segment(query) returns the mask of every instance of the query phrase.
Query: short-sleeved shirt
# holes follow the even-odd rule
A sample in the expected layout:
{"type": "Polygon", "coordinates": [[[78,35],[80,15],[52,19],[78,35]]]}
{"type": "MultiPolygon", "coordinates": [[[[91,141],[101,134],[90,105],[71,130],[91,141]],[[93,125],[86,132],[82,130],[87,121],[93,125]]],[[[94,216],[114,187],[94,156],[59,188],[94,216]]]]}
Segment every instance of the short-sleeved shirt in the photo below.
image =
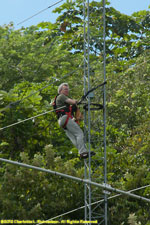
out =
{"type": "Polygon", "coordinates": [[[62,94],[58,95],[58,97],[56,98],[56,102],[57,108],[59,108],[65,106],[66,106],[67,103],[65,102],[68,98],[66,95],[62,94]]]}

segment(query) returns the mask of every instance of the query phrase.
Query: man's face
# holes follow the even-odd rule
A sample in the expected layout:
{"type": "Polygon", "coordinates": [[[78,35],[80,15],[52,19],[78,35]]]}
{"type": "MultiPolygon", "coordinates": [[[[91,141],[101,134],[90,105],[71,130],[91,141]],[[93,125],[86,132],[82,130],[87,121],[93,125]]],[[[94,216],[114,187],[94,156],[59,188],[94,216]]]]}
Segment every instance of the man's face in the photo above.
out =
{"type": "Polygon", "coordinates": [[[69,89],[68,86],[63,86],[61,92],[59,93],[66,95],[67,97],[69,93],[69,89]]]}

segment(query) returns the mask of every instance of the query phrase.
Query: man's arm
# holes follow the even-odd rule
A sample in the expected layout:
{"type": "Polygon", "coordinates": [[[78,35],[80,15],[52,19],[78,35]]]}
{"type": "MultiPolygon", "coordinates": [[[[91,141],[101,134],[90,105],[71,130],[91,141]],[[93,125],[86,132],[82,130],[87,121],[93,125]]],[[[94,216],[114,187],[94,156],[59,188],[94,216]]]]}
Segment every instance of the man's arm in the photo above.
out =
{"type": "Polygon", "coordinates": [[[77,100],[72,99],[68,98],[67,98],[65,102],[71,105],[77,104],[77,100]]]}

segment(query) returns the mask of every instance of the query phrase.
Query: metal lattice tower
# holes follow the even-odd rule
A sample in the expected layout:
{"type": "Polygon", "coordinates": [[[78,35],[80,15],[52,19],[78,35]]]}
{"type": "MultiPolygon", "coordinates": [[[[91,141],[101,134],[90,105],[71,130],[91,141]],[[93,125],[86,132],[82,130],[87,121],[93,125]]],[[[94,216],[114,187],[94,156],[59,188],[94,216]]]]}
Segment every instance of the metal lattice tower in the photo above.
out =
{"type": "MultiPolygon", "coordinates": [[[[87,144],[87,148],[89,152],[94,151],[96,152],[96,157],[89,157],[89,159],[84,161],[85,171],[85,179],[96,182],[103,183],[107,186],[107,170],[106,147],[106,90],[104,85],[101,89],[99,88],[94,91],[87,96],[87,105],[86,109],[84,113],[84,120],[85,128],[84,126],[85,137],[85,141],[87,144]],[[102,103],[103,110],[99,110],[91,108],[94,102],[98,103],[102,103]],[[95,174],[99,174],[98,176],[95,174]],[[99,173],[96,172],[99,171],[99,173]]],[[[105,57],[105,0],[103,0],[103,70],[103,74],[101,78],[94,79],[95,84],[92,83],[92,76],[94,76],[93,68],[91,70],[90,55],[90,39],[92,35],[90,32],[90,13],[89,0],[84,0],[84,94],[92,88],[91,85],[93,86],[100,82],[100,80],[106,82],[105,57]]],[[[98,224],[103,224],[107,225],[107,196],[108,192],[104,191],[98,192],[98,190],[90,185],[85,184],[84,194],[85,200],[85,220],[89,221],[96,220],[98,221],[98,224]],[[104,199],[104,203],[100,203],[92,205],[93,202],[100,200],[100,199],[104,199]]]]}

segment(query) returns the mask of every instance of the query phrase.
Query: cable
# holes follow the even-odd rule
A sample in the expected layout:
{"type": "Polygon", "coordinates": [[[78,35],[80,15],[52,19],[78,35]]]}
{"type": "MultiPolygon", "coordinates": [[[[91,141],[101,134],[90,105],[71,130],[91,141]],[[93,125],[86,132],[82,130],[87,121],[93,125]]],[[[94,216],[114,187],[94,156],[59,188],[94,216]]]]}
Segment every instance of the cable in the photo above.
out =
{"type": "Polygon", "coordinates": [[[107,82],[106,81],[102,83],[91,89],[84,95],[83,95],[81,99],[78,103],[78,105],[81,104],[81,103],[89,94],[90,93],[97,89],[98,88],[105,85],[107,82]]]}
{"type": "Polygon", "coordinates": [[[39,92],[46,88],[55,83],[59,80],[61,80],[69,76],[75,72],[80,68],[82,64],[81,64],[78,66],[80,67],[66,74],[60,79],[56,79],[58,78],[55,79],[57,80],[52,83],[47,85],[33,93],[27,96],[20,101],[22,101],[26,99],[39,92]]]}
{"type": "MultiPolygon", "coordinates": [[[[23,98],[20,100],[13,102],[10,103],[6,106],[0,110],[0,112],[5,111],[5,109],[12,108],[12,107],[17,105],[22,101],[41,91],[46,88],[58,81],[59,81],[65,78],[75,72],[81,67],[83,63],[82,63],[78,66],[80,67],[64,75],[65,76],[60,79],[55,78],[56,80],[56,81],[49,84],[40,89],[33,93],[29,95],[24,98],[23,98]]],[[[41,63],[36,72],[36,73],[38,72],[40,68],[43,63],[44,59],[43,59],[42,63],[41,63]]],[[[84,95],[83,98],[84,98],[90,93],[88,92],[85,97],[84,95]]],[[[94,61],[93,65],[97,65],[97,61],[96,64],[94,61]]],[[[45,58],[48,53],[47,51],[46,54],[44,57],[45,58]]],[[[52,42],[50,46],[51,47],[54,42],[52,42]]],[[[98,86],[96,88],[100,86],[98,84],[98,86]]],[[[104,82],[102,85],[105,84],[104,82]]],[[[81,102],[77,103],[80,104],[80,103],[81,102]]],[[[101,84],[100,85],[101,87],[101,84]]]]}
{"type": "MultiPolygon", "coordinates": [[[[54,45],[55,39],[54,39],[48,48],[48,49],[45,54],[41,63],[35,73],[38,73],[45,59],[48,54],[51,47],[52,46],[54,45]]],[[[22,100],[21,101],[17,101],[13,103],[11,103],[1,110],[0,111],[0,112],[8,108],[11,108],[12,104],[14,106],[19,104],[22,100]]],[[[61,0],[57,2],[43,10],[42,10],[36,14],[30,17],[31,18],[34,16],[39,14],[49,8],[50,8],[55,5],[61,2],[62,1],[64,0],[61,0]]],[[[55,37],[59,35],[59,34],[62,32],[58,31],[55,37]]],[[[18,24],[16,25],[18,25],[24,22],[30,18],[27,19],[23,21],[18,24]]],[[[29,98],[31,96],[30,94],[29,98]]],[[[28,96],[25,98],[26,99],[28,96]]],[[[35,93],[37,93],[36,91],[35,93]]]]}
{"type": "MultiPolygon", "coordinates": [[[[39,114],[35,116],[22,120],[12,124],[6,126],[2,128],[0,128],[0,131],[5,129],[19,124],[25,122],[29,120],[31,120],[35,118],[39,117],[48,113],[54,112],[56,109],[52,109],[54,110],[44,112],[44,113],[39,114]]],[[[62,106],[64,107],[57,108],[57,110],[61,109],[67,106],[62,106]]]]}
{"type": "MultiPolygon", "coordinates": [[[[50,110],[52,111],[48,111],[37,115],[26,119],[24,120],[19,121],[15,123],[8,125],[2,128],[0,128],[0,131],[6,129],[6,128],[10,128],[11,127],[27,121],[35,118],[46,114],[52,112],[56,110],[50,110]]],[[[17,101],[16,100],[15,105],[20,103],[20,102],[36,93],[51,85],[55,83],[56,82],[58,81],[56,79],[56,81],[50,84],[45,86],[46,87],[44,87],[29,95],[23,99],[19,100],[21,101],[17,101]]],[[[92,91],[90,90],[94,90],[99,87],[104,85],[106,83],[103,83],[101,84],[96,87],[95,87],[88,91],[88,93],[92,91]]],[[[98,104],[94,104],[93,102],[93,105],[95,105],[99,108],[96,109],[102,109],[102,105],[98,104]]],[[[66,77],[67,76],[69,75],[67,73],[62,79],[66,77]]],[[[65,108],[63,107],[56,109],[58,110],[62,108],[65,108]]],[[[77,69],[71,72],[72,73],[77,70],[77,69]]],[[[11,105],[13,105],[13,103],[8,104],[11,105]]],[[[8,109],[8,106],[4,107],[6,108],[7,107],[8,109]]],[[[79,67],[81,66],[80,64],[79,67]]],[[[70,73],[69,74],[70,76],[70,73]]],[[[81,105],[81,102],[80,103],[81,105]]]]}
{"type": "MultiPolygon", "coordinates": [[[[5,111],[5,109],[12,108],[12,107],[17,105],[22,101],[41,91],[46,88],[52,84],[55,84],[53,83],[49,83],[51,84],[47,85],[44,87],[29,95],[24,98],[22,98],[22,99],[15,102],[12,102],[10,103],[6,106],[0,110],[0,112],[5,111]]],[[[55,40],[54,40],[49,47],[48,50],[45,55],[40,65],[36,71],[36,73],[38,72],[44,61],[44,60],[48,53],[50,49],[50,48],[53,44],[55,40]]],[[[67,76],[74,72],[78,70],[79,69],[74,69],[76,70],[72,71],[64,76],[62,79],[66,78],[64,77],[67,76]]],[[[93,65],[97,64],[97,62],[92,64],[95,64],[93,65]]],[[[83,63],[78,66],[81,67],[81,66],[83,63]]],[[[56,36],[60,33],[58,32],[56,36]]],[[[58,81],[57,78],[56,81],[58,81]]],[[[88,92],[87,96],[89,94],[88,92]]],[[[85,95],[84,98],[86,97],[85,95]]]]}
{"type": "MultiPolygon", "coordinates": [[[[57,82],[58,80],[57,78],[57,80],[47,85],[33,93],[22,99],[13,103],[11,103],[1,110],[0,111],[0,112],[4,111],[4,109],[10,108],[14,105],[17,105],[22,101],[39,92],[53,84],[57,82]]],[[[56,111],[54,110],[50,110],[52,111],[48,111],[41,114],[39,114],[36,116],[31,117],[24,120],[19,121],[15,123],[8,125],[2,128],[0,128],[0,132],[1,131],[5,129],[19,124],[35,118],[46,114],[50,112],[56,111]]],[[[65,78],[75,72],[80,68],[82,64],[80,64],[78,68],[74,70],[69,73],[65,74],[61,79],[61,80],[65,78]]]]}
{"type": "Polygon", "coordinates": [[[134,70],[139,67],[141,67],[141,65],[146,64],[144,63],[150,62],[150,59],[148,59],[148,60],[141,63],[137,65],[137,63],[135,66],[135,64],[131,67],[130,67],[124,72],[126,73],[130,71],[130,70],[134,70]]]}
{"type": "Polygon", "coordinates": [[[22,21],[17,24],[18,25],[22,24],[23,23],[36,16],[50,8],[54,6],[63,1],[65,0],[61,0],[57,2],[44,9],[33,15],[22,21]]]}
{"type": "MultiPolygon", "coordinates": [[[[59,81],[69,76],[73,73],[77,71],[79,69],[80,69],[83,63],[84,62],[82,62],[77,69],[74,70],[64,75],[60,80],[58,79],[56,77],[56,81],[52,82],[49,84],[45,86],[33,93],[32,93],[24,98],[22,98],[22,99],[15,102],[12,102],[7,105],[7,106],[0,110],[0,112],[4,111],[6,109],[10,108],[19,104],[20,104],[20,102],[26,99],[39,92],[53,84],[54,84],[59,80],[59,81]]],[[[9,125],[2,128],[0,128],[0,131],[5,129],[19,124],[23,122],[25,122],[36,117],[38,117],[38,114],[37,116],[25,119],[25,120],[14,123],[9,125]]],[[[99,87],[104,85],[106,83],[102,83],[104,84],[101,84],[92,89],[92,91],[99,87]]],[[[39,116],[46,114],[47,113],[42,113],[44,114],[39,114],[39,116]]],[[[95,63],[94,64],[95,66],[95,63]]],[[[89,95],[89,92],[88,93],[89,95]]],[[[87,94],[86,95],[87,97],[87,94]]],[[[85,96],[84,97],[85,99],[85,96]]]]}
{"type": "MultiPolygon", "coordinates": [[[[103,105],[102,104],[92,103],[90,101],[90,110],[93,111],[91,110],[95,111],[98,110],[102,110],[103,109],[103,105]]],[[[87,111],[88,109],[88,104],[84,104],[83,109],[87,111]]]]}
{"type": "MultiPolygon", "coordinates": [[[[24,98],[22,98],[22,99],[15,102],[12,102],[7,105],[7,106],[0,110],[0,112],[5,111],[3,110],[13,107],[11,106],[16,106],[17,105],[22,101],[28,98],[29,97],[30,97],[35,94],[46,88],[52,84],[48,84],[50,85],[47,85],[44,87],[29,95],[24,98]]],[[[38,72],[42,65],[44,61],[44,60],[46,57],[49,51],[55,40],[50,44],[50,45],[47,52],[45,54],[43,59],[41,63],[36,71],[36,74],[38,72]]],[[[76,71],[77,70],[79,69],[77,69],[69,73],[68,74],[70,74],[76,71]]],[[[59,31],[58,31],[55,37],[59,35],[58,34],[61,32],[59,31]]],[[[83,63],[78,66],[80,67],[83,63]]],[[[62,79],[66,77],[64,75],[64,77],[62,79]]],[[[96,64],[98,63],[93,63],[96,64]]],[[[66,75],[67,77],[67,73],[66,75]]]]}
{"type": "Polygon", "coordinates": [[[22,99],[15,102],[12,102],[7,105],[7,106],[0,110],[0,112],[5,111],[5,109],[7,109],[17,105],[21,103],[19,102],[21,102],[35,94],[52,85],[53,84],[57,83],[56,82],[61,80],[69,76],[75,72],[79,69],[80,69],[83,63],[79,65],[79,67],[72,71],[64,75],[61,79],[57,79],[57,77],[55,81],[50,83],[51,84],[48,84],[40,89],[38,89],[38,90],[23,98],[22,99]]]}
{"type": "MultiPolygon", "coordinates": [[[[22,101],[35,94],[40,91],[44,89],[45,88],[42,88],[33,93],[28,96],[27,95],[24,99],[22,96],[22,99],[15,102],[12,102],[7,105],[7,106],[0,110],[0,112],[4,111],[5,109],[10,108],[13,106],[16,106],[17,105],[22,101]]],[[[50,45],[44,56],[42,61],[38,67],[38,68],[35,73],[38,73],[45,59],[48,54],[51,47],[52,45],[53,47],[53,45],[55,41],[55,39],[50,45]]],[[[58,32],[56,36],[57,36],[59,32],[58,32]]]]}
{"type": "MultiPolygon", "coordinates": [[[[0,110],[0,112],[4,111],[4,110],[20,104],[20,102],[26,99],[39,92],[53,84],[54,84],[59,80],[59,81],[69,76],[73,73],[77,71],[79,69],[80,69],[83,63],[84,62],[82,62],[77,69],[74,70],[64,75],[60,80],[58,79],[56,77],[56,81],[52,82],[49,84],[45,86],[33,93],[32,93],[24,98],[22,98],[22,99],[15,102],[12,102],[7,105],[7,106],[0,110]]],[[[36,117],[46,114],[47,113],[42,113],[44,114],[40,114],[34,117],[28,118],[22,121],[22,120],[18,122],[11,124],[2,128],[0,128],[0,131],[5,129],[19,124],[23,122],[25,122],[36,117]]],[[[89,93],[90,92],[105,84],[105,82],[95,87],[88,91],[88,92],[85,97],[84,95],[82,98],[84,97],[85,98],[89,93]]],[[[95,66],[95,63],[94,64],[95,66]]],[[[80,101],[81,103],[81,100],[80,101]]]]}
{"type": "MultiPolygon", "coordinates": [[[[82,206],[78,208],[77,208],[62,214],[54,217],[45,221],[46,223],[46,221],[50,221],[58,218],[69,214],[79,210],[82,209],[86,208],[84,207],[86,206],[82,206]]],[[[145,185],[147,186],[140,187],[126,192],[132,192],[143,189],[149,187],[150,187],[150,185],[145,185]]],[[[104,202],[104,199],[91,203],[91,206],[99,203],[104,202]]],[[[121,196],[121,194],[117,194],[117,195],[112,196],[108,198],[108,200],[121,196]]],[[[43,224],[41,223],[37,223],[39,224],[35,224],[38,225],[43,224]]]]}

